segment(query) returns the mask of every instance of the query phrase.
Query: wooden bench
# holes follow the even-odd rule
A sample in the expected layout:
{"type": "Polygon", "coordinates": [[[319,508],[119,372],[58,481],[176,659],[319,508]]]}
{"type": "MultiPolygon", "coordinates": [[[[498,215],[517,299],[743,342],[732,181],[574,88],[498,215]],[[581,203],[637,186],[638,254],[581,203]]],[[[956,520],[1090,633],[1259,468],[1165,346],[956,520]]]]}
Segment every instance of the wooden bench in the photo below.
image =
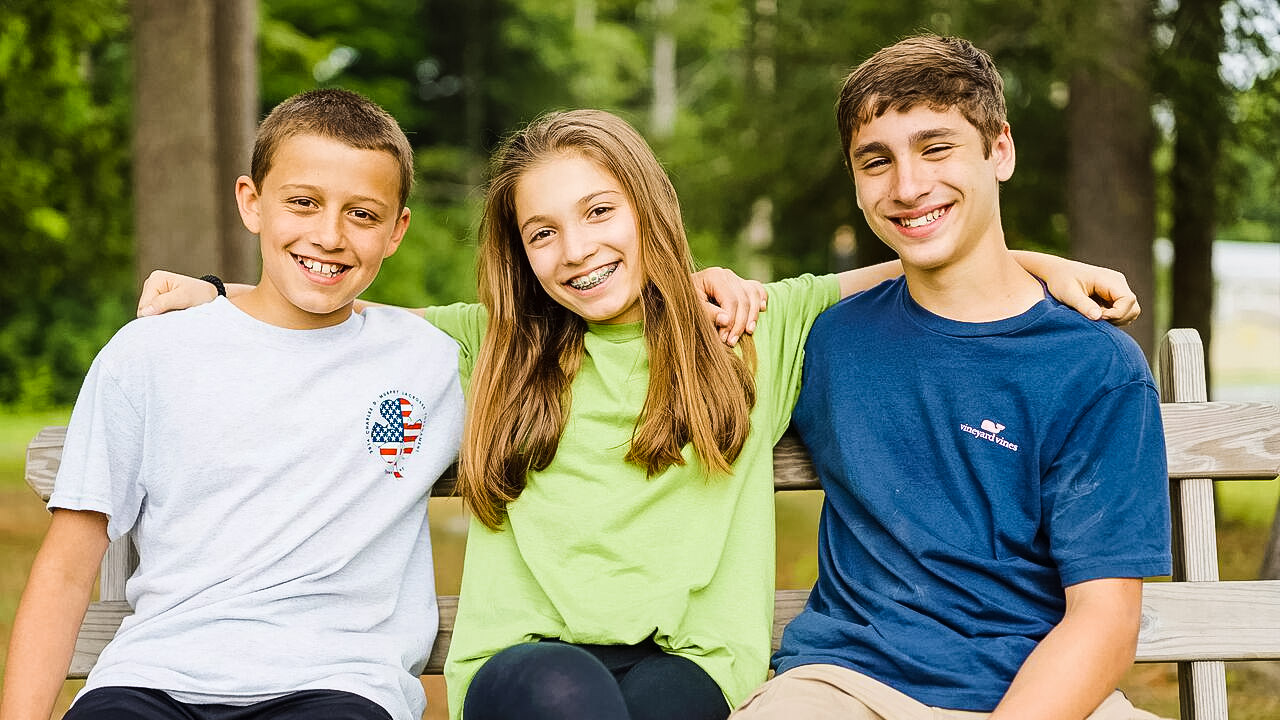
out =
{"type": "MultiPolygon", "coordinates": [[[[1280,581],[1220,581],[1218,575],[1213,482],[1237,480],[1270,480],[1280,474],[1280,406],[1274,403],[1242,402],[1208,402],[1200,337],[1192,330],[1171,330],[1161,345],[1159,381],[1169,460],[1174,527],[1174,581],[1146,584],[1137,657],[1138,662],[1178,662],[1182,720],[1226,719],[1225,661],[1280,659],[1280,581]]],[[[124,600],[124,582],[136,565],[136,556],[129,542],[113,542],[102,565],[99,602],[92,603],[81,630],[68,677],[84,678],[130,608],[124,600]]],[[[53,427],[42,430],[27,449],[26,479],[33,489],[47,501],[61,453],[66,428],[53,427]]],[[[775,486],[778,491],[820,489],[803,445],[790,434],[775,447],[775,486]]],[[[450,642],[458,598],[439,597],[440,632],[424,674],[440,674],[450,642]]],[[[809,592],[803,589],[777,591],[774,627],[775,649],[787,622],[801,610],[809,592]]],[[[437,483],[434,496],[452,495],[452,479],[437,483]]]]}

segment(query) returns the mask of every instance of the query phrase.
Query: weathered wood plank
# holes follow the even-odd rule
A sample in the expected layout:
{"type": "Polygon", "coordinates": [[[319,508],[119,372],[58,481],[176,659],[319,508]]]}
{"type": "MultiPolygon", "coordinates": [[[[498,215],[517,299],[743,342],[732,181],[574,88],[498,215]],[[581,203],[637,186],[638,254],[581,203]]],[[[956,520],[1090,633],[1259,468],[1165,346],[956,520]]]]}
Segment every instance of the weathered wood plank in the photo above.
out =
{"type": "MultiPolygon", "coordinates": [[[[27,484],[43,501],[47,502],[53,489],[65,441],[67,426],[50,426],[41,429],[27,447],[24,478],[27,484]]],[[[447,497],[455,495],[456,466],[451,466],[432,488],[432,497],[447,497]]]]}
{"type": "MultiPolygon", "coordinates": [[[[1137,662],[1280,660],[1280,581],[1235,581],[1210,583],[1173,583],[1153,582],[1144,584],[1143,612],[1137,655],[1137,662]]],[[[125,602],[102,602],[91,605],[80,634],[69,677],[83,678],[130,609],[125,602]]],[[[438,600],[440,616],[440,630],[423,675],[441,674],[450,643],[457,610],[457,596],[440,596],[438,600]]],[[[809,590],[780,590],[776,594],[772,649],[778,649],[784,627],[802,610],[809,594],[809,590]]]]}
{"type": "MultiPolygon", "coordinates": [[[[1194,660],[1232,661],[1280,659],[1280,581],[1225,581],[1210,583],[1191,583],[1149,582],[1144,584],[1143,608],[1137,655],[1137,662],[1172,662],[1194,660]]],[[[776,595],[773,637],[773,649],[778,649],[783,628],[803,609],[809,590],[779,590],[776,595]]]]}
{"type": "MultiPolygon", "coordinates": [[[[106,645],[114,636],[124,618],[133,612],[125,601],[93,602],[87,612],[76,642],[73,658],[67,677],[73,679],[84,679],[106,645]]],[[[427,675],[443,675],[444,663],[451,640],[457,609],[457,596],[439,596],[438,600],[439,616],[439,630],[430,656],[422,674],[427,675]]]]}
{"type": "Polygon", "coordinates": [[[1280,659],[1280,581],[1221,581],[1217,582],[1153,582],[1144,584],[1143,615],[1139,639],[1138,660],[1142,662],[1163,662],[1197,660],[1237,661],[1280,659]]]}
{"type": "Polygon", "coordinates": [[[1280,474],[1280,404],[1261,402],[1196,402],[1192,403],[1164,403],[1161,409],[1164,423],[1169,464],[1169,473],[1172,478],[1211,478],[1217,480],[1270,480],[1280,474]]]}
{"type": "MultiPolygon", "coordinates": [[[[1169,456],[1170,476],[1176,478],[1207,477],[1226,480],[1268,480],[1280,474],[1280,406],[1274,403],[1224,402],[1166,404],[1162,406],[1169,456]]],[[[27,447],[26,481],[42,499],[47,500],[55,478],[65,436],[65,427],[46,427],[27,447]]],[[[820,489],[807,452],[794,432],[787,432],[774,449],[775,488],[779,490],[820,489]]],[[[454,495],[454,471],[452,467],[433,489],[432,495],[438,497],[454,495]]]]}

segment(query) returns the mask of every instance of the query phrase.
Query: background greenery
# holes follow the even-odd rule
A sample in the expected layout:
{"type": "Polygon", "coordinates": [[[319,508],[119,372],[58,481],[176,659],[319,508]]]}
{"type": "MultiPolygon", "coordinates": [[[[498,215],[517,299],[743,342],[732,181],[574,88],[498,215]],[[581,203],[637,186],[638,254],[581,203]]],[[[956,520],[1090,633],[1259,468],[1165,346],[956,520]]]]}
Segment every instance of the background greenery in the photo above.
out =
{"type": "MultiPolygon", "coordinates": [[[[472,260],[478,198],[487,154],[502,135],[547,109],[592,106],[616,110],[644,130],[677,184],[696,255],[706,264],[727,264],[761,277],[845,268],[857,257],[874,257],[881,245],[865,230],[840,159],[831,111],[836,84],[851,65],[893,39],[922,29],[964,35],[992,51],[1007,78],[1011,122],[1019,144],[1019,172],[1002,190],[1006,232],[1013,246],[1068,252],[1064,185],[1067,138],[1063,116],[1081,14],[1105,11],[1108,0],[930,0],[908,3],[852,2],[845,0],[706,0],[702,1],[564,0],[334,0],[318,13],[313,1],[261,0],[259,32],[261,110],[298,91],[322,85],[342,85],[370,95],[400,119],[417,150],[418,174],[411,237],[370,292],[374,299],[419,305],[474,297],[472,260]],[[674,123],[656,121],[654,46],[660,36],[676,43],[674,123]],[[758,248],[745,237],[753,206],[767,200],[773,244],[758,248]],[[833,231],[845,225],[864,241],[853,256],[833,248],[833,231]]],[[[71,402],[92,355],[133,311],[130,127],[131,105],[130,27],[126,0],[0,1],[0,213],[6,220],[0,244],[12,271],[0,287],[0,407],[36,408],[71,402]]],[[[1280,8],[1274,0],[1149,0],[1151,36],[1133,39],[1151,46],[1153,105],[1159,139],[1152,161],[1160,177],[1158,235],[1168,234],[1174,198],[1166,180],[1174,157],[1171,97],[1197,89],[1187,78],[1210,84],[1202,105],[1219,95],[1227,121],[1220,171],[1206,176],[1196,192],[1215,199],[1218,237],[1266,242],[1278,240],[1280,127],[1280,8]],[[1196,75],[1176,43],[1175,13],[1189,2],[1221,13],[1226,66],[1196,75]]]]}

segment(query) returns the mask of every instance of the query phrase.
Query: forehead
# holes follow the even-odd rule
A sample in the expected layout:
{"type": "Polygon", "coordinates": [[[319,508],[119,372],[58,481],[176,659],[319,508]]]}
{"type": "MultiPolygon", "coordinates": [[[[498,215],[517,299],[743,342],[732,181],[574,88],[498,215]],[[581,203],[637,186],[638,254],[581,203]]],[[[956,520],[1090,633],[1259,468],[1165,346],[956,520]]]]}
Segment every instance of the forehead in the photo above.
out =
{"type": "Polygon", "coordinates": [[[614,175],[597,162],[580,155],[560,155],[538,163],[523,173],[515,185],[514,201],[517,219],[521,220],[532,215],[552,213],[559,208],[570,207],[601,193],[625,193],[620,183],[614,175]]]}
{"type": "Polygon", "coordinates": [[[962,137],[978,137],[978,131],[956,107],[941,111],[922,105],[917,105],[905,111],[890,109],[857,128],[851,136],[850,149],[851,155],[857,154],[860,148],[870,144],[890,146],[908,145],[941,134],[947,134],[962,137]]]}
{"type": "Polygon", "coordinates": [[[263,182],[265,186],[301,184],[346,191],[385,200],[388,205],[398,204],[400,176],[399,166],[395,158],[386,151],[357,148],[330,137],[311,134],[300,134],[285,138],[278,146],[263,182]]]}

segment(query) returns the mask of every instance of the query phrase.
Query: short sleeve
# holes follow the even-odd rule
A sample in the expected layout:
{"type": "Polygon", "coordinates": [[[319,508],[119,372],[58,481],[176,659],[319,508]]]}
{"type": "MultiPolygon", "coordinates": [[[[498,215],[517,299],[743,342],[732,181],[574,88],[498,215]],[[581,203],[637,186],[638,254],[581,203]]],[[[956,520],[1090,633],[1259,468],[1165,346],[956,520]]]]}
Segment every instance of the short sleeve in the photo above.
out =
{"type": "Polygon", "coordinates": [[[757,400],[776,409],[771,441],[776,442],[790,423],[790,416],[799,394],[805,343],[815,320],[824,311],[840,300],[840,287],[836,275],[815,276],[806,274],[793,278],[767,284],[768,309],[760,315],[754,336],[759,366],[757,374],[757,400]]]}
{"type": "Polygon", "coordinates": [[[1064,586],[1107,577],[1151,577],[1170,573],[1170,518],[1166,453],[1158,397],[1150,382],[1132,381],[1105,393],[1079,417],[1042,482],[1042,497],[1052,553],[1064,586]]]}
{"type": "Polygon", "coordinates": [[[470,379],[487,327],[488,315],[483,305],[475,303],[455,303],[450,305],[425,308],[424,315],[429,322],[453,338],[459,345],[459,370],[465,385],[470,379]]]}
{"type": "Polygon", "coordinates": [[[143,420],[116,378],[107,371],[101,354],[89,370],[73,410],[55,484],[47,507],[101,512],[109,517],[107,532],[110,539],[115,540],[127,533],[137,520],[146,492],[139,482],[143,449],[143,420]]]}

